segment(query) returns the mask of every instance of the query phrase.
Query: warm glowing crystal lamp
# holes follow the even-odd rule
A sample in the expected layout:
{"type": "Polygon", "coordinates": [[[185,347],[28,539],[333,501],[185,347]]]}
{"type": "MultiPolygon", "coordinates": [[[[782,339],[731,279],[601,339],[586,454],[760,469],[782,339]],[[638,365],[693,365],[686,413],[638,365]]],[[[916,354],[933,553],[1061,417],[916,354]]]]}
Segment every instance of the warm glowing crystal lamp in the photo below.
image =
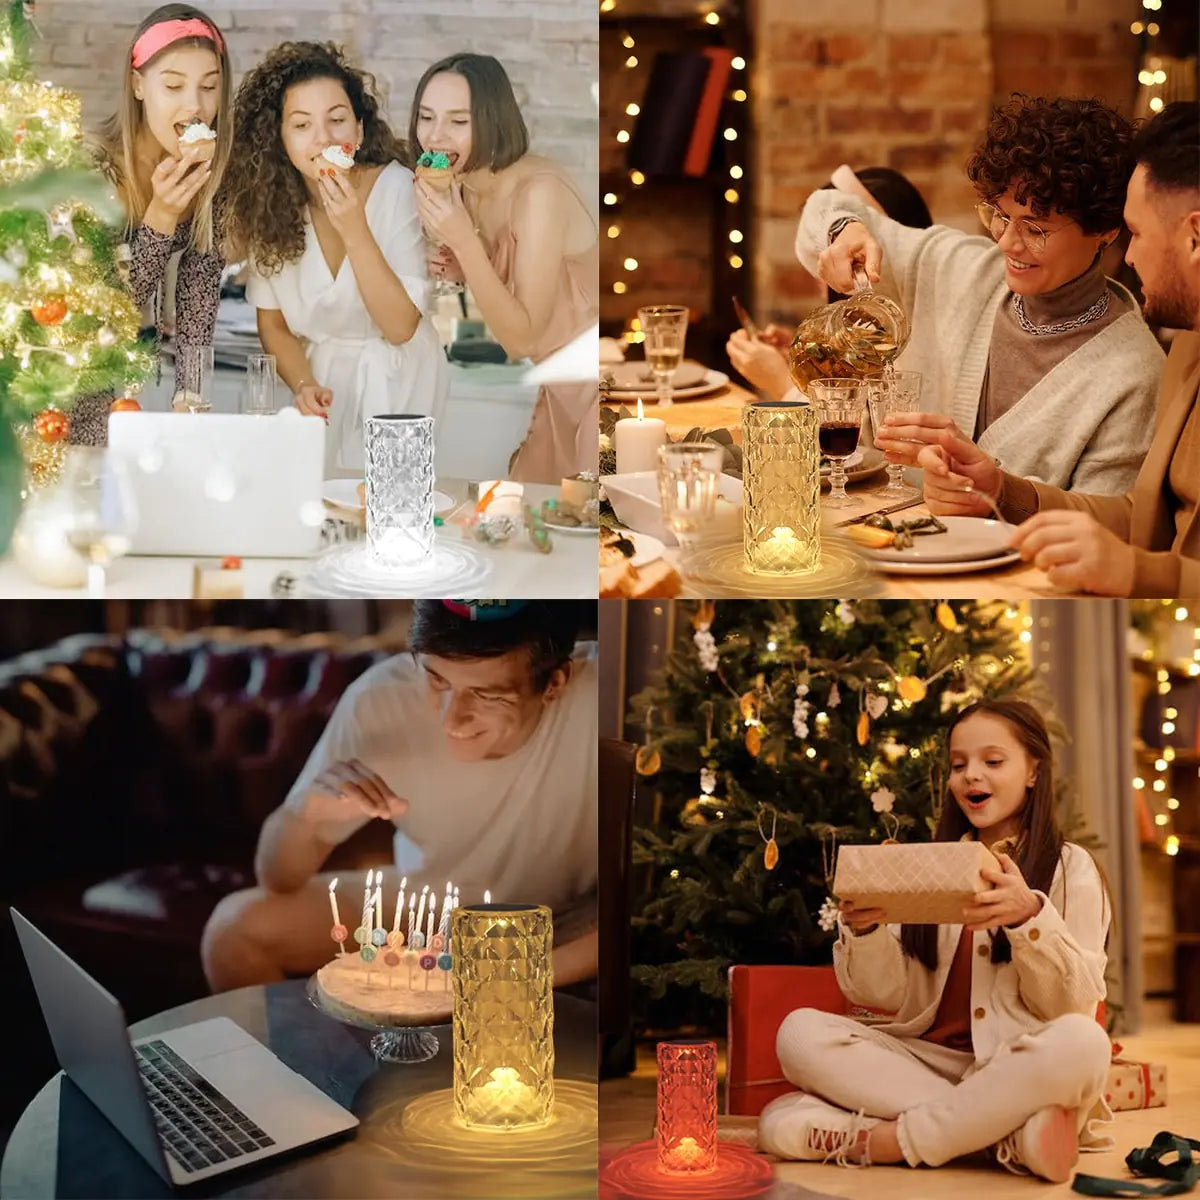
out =
{"type": "Polygon", "coordinates": [[[451,946],[454,995],[454,1055],[453,1096],[457,1119],[469,1128],[501,1131],[542,1126],[551,1118],[554,1096],[553,1069],[552,918],[548,907],[527,905],[483,904],[454,910],[451,921],[451,946]]]}
{"type": "Polygon", "coordinates": [[[366,493],[366,533],[371,556],[383,566],[401,568],[424,564],[432,556],[434,537],[434,422],[431,417],[414,414],[385,414],[368,418],[365,423],[366,493]]]}
{"type": "Polygon", "coordinates": [[[717,1049],[714,1041],[688,1041],[660,1042],[657,1048],[657,1146],[660,1168],[673,1174],[698,1174],[714,1171],[717,1165],[717,1049]]]}
{"type": "Polygon", "coordinates": [[[806,402],[758,401],[743,408],[743,482],[744,486],[743,537],[746,566],[752,572],[771,575],[792,575],[813,572],[820,564],[820,512],[819,417],[815,407],[806,402]]]}

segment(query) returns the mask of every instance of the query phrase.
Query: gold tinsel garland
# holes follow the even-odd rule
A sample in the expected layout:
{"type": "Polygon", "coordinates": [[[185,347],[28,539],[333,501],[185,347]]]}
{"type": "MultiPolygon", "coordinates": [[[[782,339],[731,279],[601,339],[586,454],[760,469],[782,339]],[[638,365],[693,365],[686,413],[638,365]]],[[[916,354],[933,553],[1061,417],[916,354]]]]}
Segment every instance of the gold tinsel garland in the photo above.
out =
{"type": "Polygon", "coordinates": [[[51,443],[44,441],[29,424],[20,423],[15,426],[16,438],[26,465],[27,475],[26,493],[55,484],[60,478],[67,449],[66,439],[51,443]]]}

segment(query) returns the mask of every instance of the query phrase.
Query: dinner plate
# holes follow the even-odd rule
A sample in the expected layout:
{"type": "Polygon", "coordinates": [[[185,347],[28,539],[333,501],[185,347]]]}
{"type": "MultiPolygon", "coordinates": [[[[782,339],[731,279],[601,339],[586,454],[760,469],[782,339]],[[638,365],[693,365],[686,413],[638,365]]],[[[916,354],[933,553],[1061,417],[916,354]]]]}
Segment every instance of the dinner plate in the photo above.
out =
{"type": "Polygon", "coordinates": [[[543,523],[547,529],[562,534],[582,536],[594,536],[599,534],[599,525],[575,525],[561,524],[546,520],[543,516],[543,523]]]}
{"type": "MultiPolygon", "coordinates": [[[[362,480],[350,478],[324,480],[322,487],[322,498],[325,503],[337,507],[362,512],[365,507],[358,498],[357,489],[362,480]]],[[[437,515],[455,508],[455,501],[448,495],[436,490],[433,494],[434,510],[437,515]]]]}
{"type": "MultiPolygon", "coordinates": [[[[656,385],[647,363],[643,359],[608,365],[601,373],[612,378],[612,390],[646,394],[655,392],[656,385]]],[[[693,361],[683,361],[672,375],[672,386],[676,389],[683,389],[703,384],[708,370],[703,364],[693,361]]]]}
{"type": "Polygon", "coordinates": [[[1021,561],[1018,551],[1011,551],[1003,554],[974,559],[944,562],[924,561],[888,561],[869,556],[872,564],[879,571],[888,574],[915,576],[940,576],[973,573],[1004,568],[1021,561]]]}
{"type": "Polygon", "coordinates": [[[973,517],[946,517],[941,519],[946,528],[944,533],[914,534],[912,546],[902,549],[886,547],[866,551],[872,561],[882,564],[954,564],[992,559],[1010,554],[1008,542],[1016,527],[1006,522],[973,517]]]}
{"type": "MultiPolygon", "coordinates": [[[[685,387],[673,389],[672,398],[676,401],[697,398],[714,392],[725,386],[729,381],[728,375],[718,371],[701,369],[702,373],[697,381],[685,387]]],[[[614,402],[623,402],[634,401],[640,398],[643,402],[654,403],[657,395],[654,383],[638,383],[635,378],[630,388],[614,387],[609,389],[607,399],[614,402]]],[[[644,364],[623,364],[640,367],[644,364]]]]}
{"type": "Polygon", "coordinates": [[[628,561],[636,568],[642,567],[663,557],[665,548],[663,542],[657,538],[650,535],[623,528],[615,528],[613,532],[619,534],[621,538],[632,544],[633,552],[628,561]]]}

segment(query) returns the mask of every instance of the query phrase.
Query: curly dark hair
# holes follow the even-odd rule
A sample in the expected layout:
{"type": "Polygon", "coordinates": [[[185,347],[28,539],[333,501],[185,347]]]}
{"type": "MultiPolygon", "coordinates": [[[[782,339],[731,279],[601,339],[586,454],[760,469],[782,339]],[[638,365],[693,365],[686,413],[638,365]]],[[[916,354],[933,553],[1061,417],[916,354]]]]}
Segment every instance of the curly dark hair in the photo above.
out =
{"type": "Polygon", "coordinates": [[[1123,116],[1095,99],[1034,98],[1015,92],[1007,103],[994,109],[983,142],[967,163],[967,172],[982,200],[993,201],[1013,187],[1017,203],[1029,204],[1036,216],[1043,217],[1056,210],[1075,220],[1087,235],[1122,228],[1126,189],[1135,165],[1132,148],[1133,126],[1123,116]]]}
{"type": "Polygon", "coordinates": [[[290,87],[316,79],[333,79],[343,86],[355,116],[363,125],[363,137],[355,162],[366,165],[382,165],[395,160],[410,166],[408,151],[381,115],[374,77],[348,63],[340,47],[332,43],[288,42],[275,47],[243,80],[236,95],[234,113],[234,144],[224,183],[229,212],[227,223],[228,250],[233,259],[253,258],[256,269],[270,275],[301,256],[305,242],[303,211],[310,200],[305,182],[288,157],[281,137],[284,99],[290,87]]]}

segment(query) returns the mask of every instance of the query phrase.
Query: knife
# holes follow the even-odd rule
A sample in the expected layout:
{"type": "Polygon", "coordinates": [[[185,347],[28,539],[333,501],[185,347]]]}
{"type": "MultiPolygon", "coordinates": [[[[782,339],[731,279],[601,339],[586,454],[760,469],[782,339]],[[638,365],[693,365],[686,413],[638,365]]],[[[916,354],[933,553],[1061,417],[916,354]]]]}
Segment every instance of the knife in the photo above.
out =
{"type": "Polygon", "coordinates": [[[924,500],[923,494],[914,498],[898,502],[871,512],[860,515],[837,523],[835,527],[839,528],[860,523],[873,516],[886,515],[922,504],[924,500]]]}

